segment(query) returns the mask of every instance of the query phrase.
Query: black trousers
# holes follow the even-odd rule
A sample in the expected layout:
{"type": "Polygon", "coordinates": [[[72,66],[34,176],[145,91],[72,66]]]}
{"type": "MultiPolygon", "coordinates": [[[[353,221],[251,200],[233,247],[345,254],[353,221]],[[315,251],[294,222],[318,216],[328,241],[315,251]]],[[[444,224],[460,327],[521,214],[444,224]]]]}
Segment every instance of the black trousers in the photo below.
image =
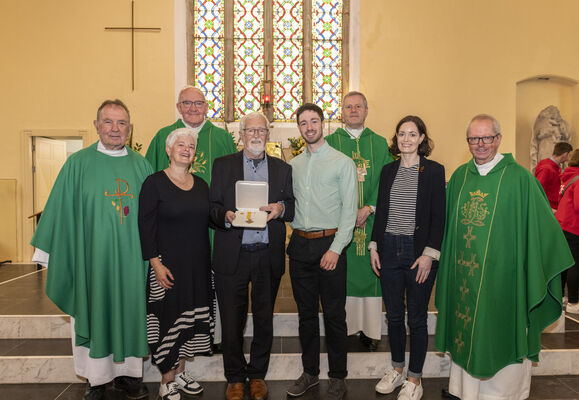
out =
{"type": "Polygon", "coordinates": [[[319,375],[320,353],[319,310],[319,302],[321,301],[324,321],[329,367],[328,377],[342,379],[347,376],[347,354],[346,345],[347,335],[345,303],[346,299],[346,256],[344,251],[340,256],[336,268],[332,271],[323,270],[320,266],[321,257],[325,254],[334,240],[334,236],[315,239],[306,239],[293,233],[287,251],[290,258],[290,275],[294,297],[298,308],[299,320],[299,333],[302,350],[302,362],[304,371],[311,375],[319,375]]]}
{"type": "Polygon", "coordinates": [[[579,302],[579,236],[567,231],[563,231],[564,234],[575,261],[574,265],[568,269],[562,272],[562,282],[563,296],[565,292],[565,284],[567,284],[568,292],[568,303],[575,303],[579,302]]]}
{"type": "Polygon", "coordinates": [[[253,252],[241,251],[239,257],[237,268],[234,274],[230,275],[215,273],[215,285],[221,314],[223,359],[225,377],[229,383],[243,382],[247,379],[264,379],[268,368],[273,337],[273,302],[277,294],[276,280],[272,278],[269,248],[253,252]],[[254,333],[250,351],[249,365],[245,358],[243,350],[243,333],[246,323],[248,308],[249,284],[251,282],[251,301],[253,317],[254,333]]]}

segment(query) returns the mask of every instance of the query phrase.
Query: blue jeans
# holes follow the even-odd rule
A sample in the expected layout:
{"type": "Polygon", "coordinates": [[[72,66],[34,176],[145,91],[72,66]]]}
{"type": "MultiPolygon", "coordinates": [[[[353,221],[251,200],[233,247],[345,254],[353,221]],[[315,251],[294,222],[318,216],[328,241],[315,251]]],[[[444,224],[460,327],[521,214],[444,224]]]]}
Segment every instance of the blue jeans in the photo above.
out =
{"type": "Polygon", "coordinates": [[[413,237],[404,235],[395,235],[385,232],[382,248],[379,254],[381,263],[380,278],[382,293],[387,315],[388,337],[391,349],[393,367],[405,367],[406,332],[405,315],[405,296],[408,315],[408,325],[410,329],[410,358],[408,376],[420,379],[426,355],[428,343],[427,318],[428,305],[436,274],[438,268],[432,268],[426,281],[420,284],[416,283],[417,268],[409,269],[415,261],[413,237]]]}

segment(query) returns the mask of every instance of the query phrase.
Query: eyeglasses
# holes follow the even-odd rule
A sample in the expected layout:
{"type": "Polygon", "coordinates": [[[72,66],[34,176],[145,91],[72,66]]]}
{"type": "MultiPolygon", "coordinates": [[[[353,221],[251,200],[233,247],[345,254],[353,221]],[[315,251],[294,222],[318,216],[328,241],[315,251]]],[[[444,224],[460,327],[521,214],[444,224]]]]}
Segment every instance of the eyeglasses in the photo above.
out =
{"type": "Polygon", "coordinates": [[[186,101],[181,101],[179,104],[183,105],[184,107],[189,108],[193,105],[195,105],[196,108],[200,108],[204,106],[207,103],[204,101],[192,101],[184,100],[186,101]]]}
{"type": "Polygon", "coordinates": [[[261,136],[266,136],[268,132],[268,129],[264,128],[249,128],[243,130],[246,135],[250,135],[251,136],[255,135],[255,133],[257,133],[261,136]]]}
{"type": "Polygon", "coordinates": [[[478,145],[482,139],[483,144],[490,144],[494,142],[495,138],[496,138],[501,134],[498,134],[493,136],[475,137],[466,137],[468,144],[473,145],[478,145]]]}
{"type": "Polygon", "coordinates": [[[345,110],[350,111],[355,109],[356,110],[361,110],[365,108],[362,104],[357,104],[353,105],[347,105],[343,107],[345,110]]]}

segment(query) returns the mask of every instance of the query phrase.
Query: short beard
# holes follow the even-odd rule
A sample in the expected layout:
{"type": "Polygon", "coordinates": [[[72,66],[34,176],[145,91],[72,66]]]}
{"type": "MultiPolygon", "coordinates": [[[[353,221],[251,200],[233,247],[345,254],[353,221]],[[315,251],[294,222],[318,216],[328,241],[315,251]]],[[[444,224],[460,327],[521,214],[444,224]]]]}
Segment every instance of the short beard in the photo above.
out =
{"type": "MultiPolygon", "coordinates": [[[[247,144],[246,149],[248,153],[255,157],[260,156],[265,150],[265,143],[262,141],[259,145],[259,147],[260,148],[252,147],[253,146],[251,142],[247,144]]],[[[253,145],[256,146],[259,144],[254,143],[253,145]]]]}
{"type": "Polygon", "coordinates": [[[307,139],[305,136],[302,136],[302,137],[307,144],[315,144],[319,142],[323,137],[323,133],[321,132],[319,132],[319,136],[318,136],[312,140],[307,139]]]}

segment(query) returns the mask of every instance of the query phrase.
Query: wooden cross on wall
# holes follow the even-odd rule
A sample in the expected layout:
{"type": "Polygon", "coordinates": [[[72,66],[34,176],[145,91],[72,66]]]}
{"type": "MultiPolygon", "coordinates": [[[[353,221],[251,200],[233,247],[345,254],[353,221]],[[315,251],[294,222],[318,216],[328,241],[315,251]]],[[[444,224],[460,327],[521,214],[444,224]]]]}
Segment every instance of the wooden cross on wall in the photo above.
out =
{"type": "Polygon", "coordinates": [[[134,73],[135,57],[135,51],[134,40],[135,32],[160,32],[162,28],[142,27],[135,27],[134,20],[134,0],[131,0],[131,27],[105,27],[104,29],[107,31],[131,31],[131,71],[132,87],[132,91],[134,91],[135,85],[134,73]]]}

